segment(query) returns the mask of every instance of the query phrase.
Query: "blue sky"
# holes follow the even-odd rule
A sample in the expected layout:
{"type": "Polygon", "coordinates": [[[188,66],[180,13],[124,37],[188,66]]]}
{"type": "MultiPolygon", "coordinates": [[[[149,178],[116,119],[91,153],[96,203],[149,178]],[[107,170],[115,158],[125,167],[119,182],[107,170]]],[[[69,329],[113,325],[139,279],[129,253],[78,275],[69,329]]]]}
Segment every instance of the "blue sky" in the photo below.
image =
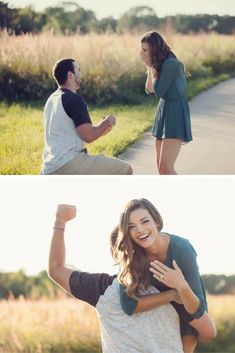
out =
{"type": "Polygon", "coordinates": [[[0,213],[1,217],[0,248],[0,271],[13,271],[23,268],[29,274],[36,273],[47,268],[49,246],[53,227],[55,210],[58,203],[69,203],[77,206],[77,218],[69,223],[66,230],[67,263],[79,269],[94,272],[103,272],[114,273],[115,271],[109,249],[109,233],[117,223],[124,204],[131,199],[142,197],[148,198],[159,209],[164,221],[164,231],[188,238],[194,246],[198,254],[198,262],[202,273],[214,273],[235,274],[234,249],[234,217],[235,177],[212,176],[178,176],[174,177],[160,176],[115,176],[111,177],[55,176],[42,177],[38,176],[1,176],[0,181],[0,213]]]}
{"type": "MultiPolygon", "coordinates": [[[[148,0],[143,1],[131,0],[121,0],[117,1],[99,0],[78,0],[80,1],[73,0],[76,2],[82,7],[94,11],[97,17],[100,18],[111,16],[117,18],[131,7],[144,5],[152,7],[156,12],[156,14],[160,17],[167,15],[173,15],[178,13],[191,14],[196,14],[203,13],[225,15],[235,15],[235,0],[177,0],[179,1],[171,0],[166,1],[148,0]]],[[[16,7],[23,7],[30,4],[34,6],[36,9],[40,9],[60,3],[60,0],[42,0],[38,1],[28,0],[9,0],[8,3],[16,7]]]]}

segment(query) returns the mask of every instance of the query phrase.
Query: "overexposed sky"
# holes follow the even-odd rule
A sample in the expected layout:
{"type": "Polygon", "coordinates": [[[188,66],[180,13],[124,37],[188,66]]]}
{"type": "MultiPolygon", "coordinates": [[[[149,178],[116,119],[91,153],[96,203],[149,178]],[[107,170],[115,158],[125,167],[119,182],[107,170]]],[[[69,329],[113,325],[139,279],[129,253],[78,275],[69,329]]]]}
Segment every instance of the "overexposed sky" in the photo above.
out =
{"type": "MultiPolygon", "coordinates": [[[[76,2],[82,7],[87,10],[93,10],[98,18],[102,18],[110,16],[117,18],[132,7],[139,6],[148,6],[153,8],[158,16],[161,17],[168,15],[183,14],[203,14],[201,13],[224,15],[235,15],[235,0],[177,0],[179,1],[171,0],[166,1],[150,0],[141,1],[135,0],[121,0],[117,1],[101,0],[78,0],[80,1],[73,0],[76,2]]],[[[23,7],[27,5],[33,5],[35,8],[40,10],[46,7],[55,5],[61,2],[60,0],[42,0],[38,1],[28,0],[10,0],[7,2],[15,7],[23,7]]],[[[63,2],[69,2],[68,0],[63,2]]]]}
{"type": "Polygon", "coordinates": [[[234,249],[234,238],[235,234],[234,219],[235,177],[223,176],[180,176],[174,177],[140,176],[104,177],[70,176],[48,177],[30,176],[0,176],[0,209],[1,221],[0,244],[0,271],[15,271],[21,268],[29,274],[36,273],[47,268],[48,254],[57,203],[68,203],[77,205],[77,218],[69,223],[66,229],[67,263],[83,271],[116,273],[109,250],[109,233],[117,223],[121,212],[126,202],[134,198],[146,197],[159,209],[164,221],[164,231],[188,238],[194,246],[198,254],[198,262],[202,273],[214,273],[235,274],[234,249]]]}

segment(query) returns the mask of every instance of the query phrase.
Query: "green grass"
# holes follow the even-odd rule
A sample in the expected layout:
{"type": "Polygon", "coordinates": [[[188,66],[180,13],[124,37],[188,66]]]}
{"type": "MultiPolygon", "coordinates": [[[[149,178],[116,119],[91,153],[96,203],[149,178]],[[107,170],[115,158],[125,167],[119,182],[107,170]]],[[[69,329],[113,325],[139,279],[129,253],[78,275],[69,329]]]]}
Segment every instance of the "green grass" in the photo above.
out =
{"type": "Polygon", "coordinates": [[[233,74],[224,73],[216,76],[201,77],[195,78],[189,78],[188,85],[188,98],[191,99],[197,95],[199,93],[205,90],[222,81],[224,81],[234,76],[233,74]]]}
{"type": "MultiPolygon", "coordinates": [[[[43,148],[43,105],[36,105],[14,104],[10,106],[0,102],[0,132],[1,136],[0,155],[0,174],[7,175],[37,174],[40,172],[41,160],[41,156],[43,148]]],[[[94,124],[99,122],[103,116],[111,113],[117,116],[117,124],[111,133],[99,139],[87,147],[90,153],[103,153],[110,156],[116,156],[125,150],[127,146],[142,136],[143,132],[150,128],[153,122],[157,103],[154,97],[150,98],[146,97],[146,103],[139,105],[121,105],[102,107],[90,107],[90,114],[94,124]]],[[[188,84],[189,98],[191,98],[201,91],[206,89],[218,82],[229,78],[229,74],[223,74],[216,77],[196,78],[190,78],[188,84]]]]}
{"type": "MultiPolygon", "coordinates": [[[[1,135],[0,158],[0,174],[18,174],[38,174],[40,171],[41,161],[41,157],[43,146],[43,106],[39,107],[28,106],[17,104],[9,106],[1,102],[0,107],[0,131],[1,135]]],[[[90,114],[94,124],[98,123],[105,115],[111,113],[117,116],[117,123],[112,132],[88,146],[89,153],[103,153],[110,156],[119,154],[132,142],[138,138],[151,125],[156,107],[148,104],[139,106],[111,106],[104,108],[90,108],[90,114]]]]}
{"type": "Polygon", "coordinates": [[[0,132],[1,136],[0,155],[0,174],[37,174],[39,171],[39,167],[43,142],[43,137],[42,114],[41,109],[17,104],[9,106],[2,103],[0,106],[0,132]]]}

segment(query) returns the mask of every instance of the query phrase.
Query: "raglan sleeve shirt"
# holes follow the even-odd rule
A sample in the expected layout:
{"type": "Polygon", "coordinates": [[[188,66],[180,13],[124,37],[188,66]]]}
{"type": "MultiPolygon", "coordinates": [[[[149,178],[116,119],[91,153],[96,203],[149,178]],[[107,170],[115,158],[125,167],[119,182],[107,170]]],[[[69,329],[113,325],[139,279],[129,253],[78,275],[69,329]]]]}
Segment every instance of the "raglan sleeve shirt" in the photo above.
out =
{"type": "Polygon", "coordinates": [[[77,271],[73,271],[71,275],[69,280],[70,290],[72,295],[78,299],[86,302],[95,307],[99,300],[100,296],[104,294],[107,288],[111,285],[113,281],[116,276],[111,276],[107,274],[103,273],[90,273],[77,271]]]}
{"type": "Polygon", "coordinates": [[[88,110],[87,104],[82,96],[73,92],[66,90],[62,96],[62,101],[63,107],[67,115],[72,119],[74,123],[76,128],[83,124],[89,123],[90,124],[92,123],[88,110]]]}

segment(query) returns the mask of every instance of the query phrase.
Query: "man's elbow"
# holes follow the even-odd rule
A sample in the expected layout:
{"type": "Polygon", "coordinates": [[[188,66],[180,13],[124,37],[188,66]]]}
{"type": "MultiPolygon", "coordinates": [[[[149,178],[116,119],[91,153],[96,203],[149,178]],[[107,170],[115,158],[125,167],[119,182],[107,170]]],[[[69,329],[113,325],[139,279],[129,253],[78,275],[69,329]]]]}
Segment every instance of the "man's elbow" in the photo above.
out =
{"type": "Polygon", "coordinates": [[[77,132],[82,141],[84,141],[86,143],[90,143],[94,141],[97,137],[96,136],[96,130],[94,126],[91,125],[93,124],[85,124],[77,128],[77,132]]]}
{"type": "Polygon", "coordinates": [[[57,283],[58,281],[58,275],[60,272],[60,271],[57,267],[49,265],[48,270],[47,268],[47,273],[49,277],[50,278],[57,283]]]}
{"type": "Polygon", "coordinates": [[[89,133],[85,134],[80,134],[80,138],[86,143],[90,143],[94,141],[94,137],[92,133],[89,133]]]}
{"type": "Polygon", "coordinates": [[[53,267],[49,266],[47,270],[47,274],[49,278],[54,279],[55,273],[55,271],[53,267]]]}

